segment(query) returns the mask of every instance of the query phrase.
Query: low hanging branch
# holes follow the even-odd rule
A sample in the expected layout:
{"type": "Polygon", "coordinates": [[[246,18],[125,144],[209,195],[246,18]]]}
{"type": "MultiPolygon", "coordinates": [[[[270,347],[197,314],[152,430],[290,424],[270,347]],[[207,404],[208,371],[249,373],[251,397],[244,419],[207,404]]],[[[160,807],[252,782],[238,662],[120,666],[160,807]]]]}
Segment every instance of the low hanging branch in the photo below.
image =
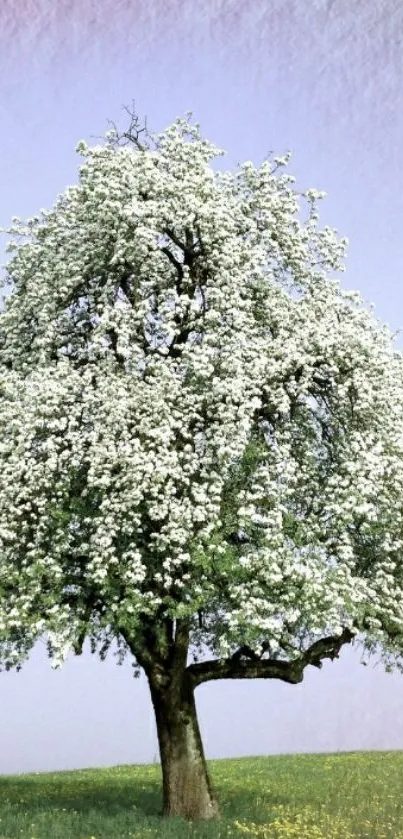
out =
{"type": "Polygon", "coordinates": [[[255,653],[250,649],[247,659],[239,657],[248,653],[242,648],[230,658],[222,660],[214,660],[201,662],[189,665],[187,671],[191,678],[195,687],[207,681],[222,679],[233,679],[276,678],[292,684],[302,682],[305,668],[309,665],[321,668],[323,660],[327,658],[333,660],[338,657],[341,647],[354,639],[354,633],[348,629],[344,629],[341,635],[329,636],[315,642],[295,660],[291,661],[258,659],[255,653]]]}

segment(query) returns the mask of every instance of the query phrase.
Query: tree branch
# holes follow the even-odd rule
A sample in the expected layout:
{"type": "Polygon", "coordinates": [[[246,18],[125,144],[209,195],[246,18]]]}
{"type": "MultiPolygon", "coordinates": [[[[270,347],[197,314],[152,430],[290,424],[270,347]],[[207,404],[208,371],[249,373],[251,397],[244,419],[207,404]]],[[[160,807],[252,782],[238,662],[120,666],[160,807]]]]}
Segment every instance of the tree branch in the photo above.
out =
{"type": "Polygon", "coordinates": [[[328,658],[332,660],[338,657],[340,650],[343,645],[351,642],[355,634],[348,629],[344,629],[341,635],[326,637],[315,642],[295,660],[291,661],[268,659],[253,659],[248,651],[249,659],[245,661],[239,657],[249,648],[242,647],[230,658],[222,660],[212,660],[192,664],[188,666],[187,671],[191,677],[195,687],[203,682],[220,679],[237,679],[276,678],[292,684],[300,683],[303,679],[305,667],[309,665],[321,668],[323,659],[328,658]]]}
{"type": "Polygon", "coordinates": [[[204,682],[220,679],[243,679],[266,678],[276,678],[291,683],[297,683],[302,681],[302,670],[299,662],[292,662],[268,660],[248,660],[229,658],[231,659],[205,661],[189,665],[187,671],[191,677],[195,687],[204,682]]]}
{"type": "Polygon", "coordinates": [[[320,639],[312,644],[301,656],[304,662],[303,666],[311,665],[316,667],[321,668],[323,659],[328,658],[332,660],[338,657],[342,646],[351,642],[356,634],[349,629],[345,628],[339,636],[330,636],[320,639]]]}
{"type": "Polygon", "coordinates": [[[179,279],[182,280],[183,278],[183,268],[182,264],[176,259],[174,255],[166,245],[160,249],[168,258],[174,266],[179,275],[179,279]]]}
{"type": "Polygon", "coordinates": [[[180,250],[184,253],[186,253],[186,247],[176,234],[169,228],[164,228],[163,232],[167,235],[180,250]]]}

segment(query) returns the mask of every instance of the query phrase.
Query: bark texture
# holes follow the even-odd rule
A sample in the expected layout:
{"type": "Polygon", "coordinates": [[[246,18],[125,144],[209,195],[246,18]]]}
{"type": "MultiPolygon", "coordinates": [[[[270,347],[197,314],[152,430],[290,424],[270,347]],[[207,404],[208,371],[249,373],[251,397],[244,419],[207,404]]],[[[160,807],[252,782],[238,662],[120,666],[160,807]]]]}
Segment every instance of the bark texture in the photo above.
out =
{"type": "Polygon", "coordinates": [[[155,713],[163,779],[163,814],[167,816],[179,816],[189,819],[211,819],[218,815],[218,808],[213,792],[205,758],[198,722],[194,694],[194,685],[185,670],[167,686],[161,686],[154,677],[149,677],[150,691],[155,713]]]}

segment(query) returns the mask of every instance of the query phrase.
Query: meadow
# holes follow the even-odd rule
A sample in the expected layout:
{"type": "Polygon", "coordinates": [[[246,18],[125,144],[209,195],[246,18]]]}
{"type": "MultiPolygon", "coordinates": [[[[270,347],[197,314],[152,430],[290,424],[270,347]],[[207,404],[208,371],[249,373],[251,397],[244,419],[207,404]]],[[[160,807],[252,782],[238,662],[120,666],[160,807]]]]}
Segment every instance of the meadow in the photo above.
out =
{"type": "Polygon", "coordinates": [[[159,814],[161,806],[160,765],[121,766],[105,769],[90,769],[65,772],[0,776],[0,839],[135,839],[237,839],[357,839],[403,839],[403,752],[360,752],[332,754],[297,755],[219,760],[209,762],[213,782],[220,802],[221,818],[214,823],[188,823],[178,819],[162,820],[159,814]]]}

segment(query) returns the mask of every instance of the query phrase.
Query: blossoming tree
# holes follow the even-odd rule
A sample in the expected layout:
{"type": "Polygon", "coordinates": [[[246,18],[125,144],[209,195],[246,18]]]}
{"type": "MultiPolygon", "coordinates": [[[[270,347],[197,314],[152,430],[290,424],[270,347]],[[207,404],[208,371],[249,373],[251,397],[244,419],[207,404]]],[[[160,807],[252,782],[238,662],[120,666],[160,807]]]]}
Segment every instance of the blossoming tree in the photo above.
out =
{"type": "Polygon", "coordinates": [[[269,678],[299,684],[308,665],[319,667],[358,635],[369,650],[380,648],[387,663],[398,663],[403,641],[403,364],[392,337],[354,293],[343,291],[335,274],[342,269],[345,244],[330,228],[318,228],[317,192],[298,193],[284,168],[288,157],[267,160],[257,167],[248,161],[231,174],[213,164],[220,151],[204,139],[189,118],[178,120],[161,135],[142,135],[136,116],[125,136],[110,130],[103,145],[77,147],[84,159],[77,184],[59,196],[53,209],[23,223],[14,218],[6,280],[13,286],[0,317],[0,629],[2,667],[20,666],[37,639],[46,632],[49,653],[57,667],[71,649],[80,654],[85,637],[103,658],[112,641],[146,673],[155,711],[162,766],[164,813],[211,818],[218,810],[204,758],[194,699],[195,688],[207,680],[269,678]]]}

